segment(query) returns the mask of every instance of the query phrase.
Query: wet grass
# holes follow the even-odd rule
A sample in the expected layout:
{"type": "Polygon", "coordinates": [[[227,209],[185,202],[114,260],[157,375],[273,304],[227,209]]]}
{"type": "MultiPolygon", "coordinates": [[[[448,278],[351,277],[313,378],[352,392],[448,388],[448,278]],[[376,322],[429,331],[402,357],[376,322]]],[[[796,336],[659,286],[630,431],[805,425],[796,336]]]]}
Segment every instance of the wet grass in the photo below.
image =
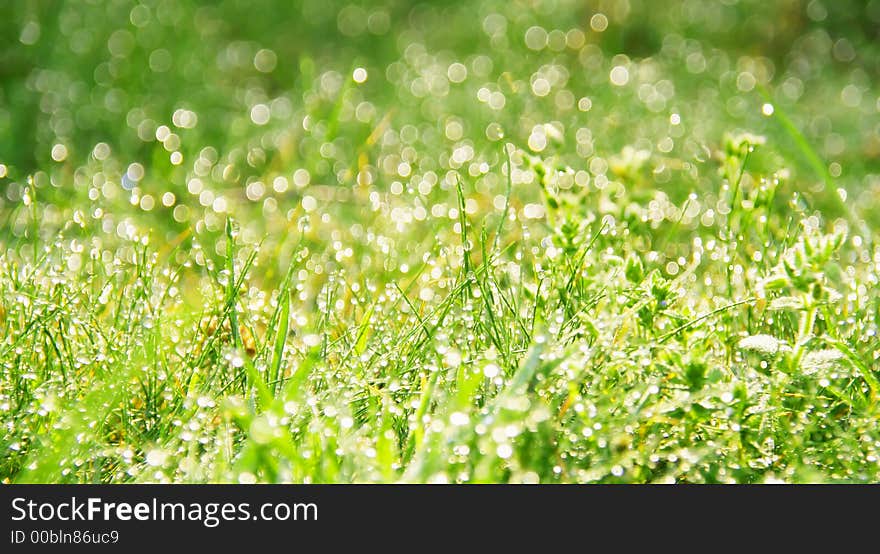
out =
{"type": "Polygon", "coordinates": [[[667,3],[661,11],[652,3],[484,2],[472,3],[222,3],[200,6],[171,2],[70,3],[53,12],[36,3],[14,1],[4,24],[19,43],[4,47],[0,107],[0,415],[0,474],[6,482],[874,482],[878,480],[880,360],[877,233],[878,157],[877,25],[880,3],[854,3],[846,14],[814,2],[667,3]]]}

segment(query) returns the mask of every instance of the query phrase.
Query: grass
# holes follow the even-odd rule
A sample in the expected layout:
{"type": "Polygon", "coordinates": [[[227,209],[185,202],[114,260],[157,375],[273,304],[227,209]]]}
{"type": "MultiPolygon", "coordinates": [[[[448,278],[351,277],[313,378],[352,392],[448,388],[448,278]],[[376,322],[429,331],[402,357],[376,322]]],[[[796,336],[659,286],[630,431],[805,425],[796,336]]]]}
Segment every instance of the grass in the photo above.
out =
{"type": "Polygon", "coordinates": [[[878,3],[852,3],[852,16],[807,2],[655,3],[505,2],[272,3],[72,2],[54,10],[26,0],[12,3],[4,26],[19,42],[0,48],[0,245],[0,475],[4,482],[584,482],[877,482],[880,470],[878,223],[877,37],[878,3]]]}

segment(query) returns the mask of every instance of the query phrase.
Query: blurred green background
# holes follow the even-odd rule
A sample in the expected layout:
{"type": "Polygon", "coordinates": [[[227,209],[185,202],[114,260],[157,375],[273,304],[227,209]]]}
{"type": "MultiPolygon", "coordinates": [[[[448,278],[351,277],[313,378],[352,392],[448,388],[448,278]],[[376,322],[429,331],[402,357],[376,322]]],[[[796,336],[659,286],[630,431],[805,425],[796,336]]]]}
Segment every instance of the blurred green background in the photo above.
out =
{"type": "Polygon", "coordinates": [[[861,215],[875,221],[880,191],[880,98],[876,84],[880,65],[880,1],[621,1],[339,2],[322,0],[189,2],[124,0],[50,2],[17,0],[4,4],[0,58],[0,162],[4,166],[3,234],[23,235],[13,211],[31,174],[41,200],[59,209],[46,213],[47,223],[67,219],[66,206],[91,206],[100,195],[102,209],[141,221],[169,240],[192,225],[198,233],[217,233],[226,212],[253,223],[249,236],[286,232],[305,185],[312,185],[317,209],[340,210],[342,219],[354,220],[369,198],[367,188],[386,193],[395,181],[410,190],[427,174],[465,168],[488,204],[503,187],[494,171],[505,140],[600,178],[623,163],[646,174],[630,188],[661,189],[678,203],[690,193],[716,190],[718,177],[709,160],[728,134],[743,130],[766,135],[783,157],[770,160],[766,167],[787,166],[793,175],[784,186],[839,216],[838,186],[861,215]],[[354,80],[356,67],[366,71],[354,80]]]}

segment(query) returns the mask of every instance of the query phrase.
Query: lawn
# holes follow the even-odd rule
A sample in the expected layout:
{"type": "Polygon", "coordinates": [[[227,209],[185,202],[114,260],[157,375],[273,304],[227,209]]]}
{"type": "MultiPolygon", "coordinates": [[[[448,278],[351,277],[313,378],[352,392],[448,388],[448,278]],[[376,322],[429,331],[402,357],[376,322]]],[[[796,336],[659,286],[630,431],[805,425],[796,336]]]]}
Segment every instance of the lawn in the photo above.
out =
{"type": "Polygon", "coordinates": [[[3,482],[73,483],[205,482],[659,483],[880,482],[880,88],[880,1],[626,0],[335,1],[9,0],[0,9],[0,473],[3,482]]]}

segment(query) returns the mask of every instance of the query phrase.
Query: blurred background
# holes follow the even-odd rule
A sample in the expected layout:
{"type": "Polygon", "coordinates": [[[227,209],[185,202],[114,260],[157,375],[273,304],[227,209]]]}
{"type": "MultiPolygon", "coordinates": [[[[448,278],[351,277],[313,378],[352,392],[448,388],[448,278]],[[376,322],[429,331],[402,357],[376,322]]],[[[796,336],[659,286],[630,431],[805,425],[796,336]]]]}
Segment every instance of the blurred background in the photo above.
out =
{"type": "Polygon", "coordinates": [[[792,171],[787,188],[804,192],[804,200],[839,208],[835,195],[843,195],[873,221],[880,191],[880,95],[876,86],[880,59],[880,0],[570,1],[560,0],[437,2],[303,0],[292,2],[241,0],[205,2],[111,0],[51,2],[15,0],[4,3],[0,27],[0,168],[5,237],[24,233],[12,214],[31,174],[39,196],[51,206],[46,222],[68,218],[65,206],[89,206],[99,199],[104,210],[145,223],[169,239],[192,225],[198,233],[217,233],[227,212],[248,221],[250,242],[266,232],[283,232],[305,199],[305,210],[343,210],[340,217],[354,219],[373,193],[414,191],[428,211],[446,171],[462,172],[489,204],[504,184],[497,168],[503,142],[583,171],[576,183],[615,178],[614,167],[652,160],[635,187],[664,190],[673,200],[718,188],[717,171],[706,163],[728,134],[743,131],[766,135],[779,157],[767,162],[792,171]]]}

